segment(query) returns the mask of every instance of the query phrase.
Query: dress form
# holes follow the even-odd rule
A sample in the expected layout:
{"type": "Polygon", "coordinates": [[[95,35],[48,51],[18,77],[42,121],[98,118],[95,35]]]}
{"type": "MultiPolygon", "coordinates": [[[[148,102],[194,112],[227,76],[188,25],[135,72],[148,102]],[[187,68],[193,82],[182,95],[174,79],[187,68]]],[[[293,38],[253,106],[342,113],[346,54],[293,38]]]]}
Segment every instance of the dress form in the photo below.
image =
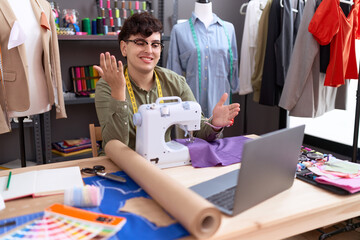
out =
{"type": "Polygon", "coordinates": [[[49,100],[45,75],[42,64],[42,53],[43,53],[41,37],[41,27],[38,19],[36,19],[30,0],[8,0],[9,5],[11,6],[12,10],[15,15],[18,22],[26,37],[24,44],[26,52],[26,56],[28,64],[28,80],[30,104],[29,108],[23,112],[8,110],[9,117],[18,117],[19,126],[20,150],[21,160],[21,167],[26,167],[25,141],[24,130],[24,117],[39,114],[50,111],[51,107],[49,100]]]}
{"type": "Polygon", "coordinates": [[[195,2],[194,12],[199,19],[203,22],[206,28],[210,25],[213,19],[212,4],[210,1],[203,0],[199,0],[195,2]]]}
{"type": "Polygon", "coordinates": [[[24,45],[25,46],[28,63],[28,78],[30,102],[30,106],[29,109],[23,112],[9,111],[9,117],[23,117],[31,115],[34,115],[50,111],[51,107],[49,101],[45,73],[42,66],[42,44],[40,36],[41,27],[38,19],[36,19],[30,1],[32,0],[8,0],[9,3],[16,17],[19,24],[23,30],[26,36],[26,39],[24,45]]]}

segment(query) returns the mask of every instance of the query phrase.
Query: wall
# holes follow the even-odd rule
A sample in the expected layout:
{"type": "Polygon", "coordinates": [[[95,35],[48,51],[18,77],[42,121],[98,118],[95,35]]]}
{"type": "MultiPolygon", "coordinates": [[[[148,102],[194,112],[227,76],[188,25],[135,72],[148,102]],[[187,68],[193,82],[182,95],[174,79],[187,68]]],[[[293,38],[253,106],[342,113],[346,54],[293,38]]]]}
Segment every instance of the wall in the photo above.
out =
{"type": "MultiPolygon", "coordinates": [[[[224,135],[227,136],[234,136],[246,134],[263,134],[278,129],[279,119],[279,108],[261,105],[252,101],[252,93],[247,96],[240,96],[237,94],[233,94],[233,102],[239,102],[241,106],[241,111],[239,115],[235,120],[234,126],[225,130],[224,135]]],[[[230,22],[234,25],[237,39],[238,53],[239,51],[238,57],[240,53],[245,16],[240,14],[241,5],[248,1],[242,0],[212,0],[213,11],[217,16],[226,21],[230,22]]],[[[172,24],[172,17],[174,14],[174,1],[169,1],[165,0],[164,28],[164,36],[170,36],[172,24]]],[[[189,19],[194,8],[195,2],[194,0],[178,0],[178,19],[189,19]]],[[[164,57],[164,61],[166,64],[166,50],[165,48],[164,57]]]]}
{"type": "MultiPolygon", "coordinates": [[[[234,126],[225,130],[224,136],[235,136],[245,134],[261,134],[278,129],[279,111],[277,107],[273,107],[263,106],[253,102],[251,94],[247,96],[240,96],[234,93],[232,101],[241,103],[241,111],[239,116],[235,120],[234,126]]],[[[62,73],[65,82],[64,87],[65,90],[71,88],[70,77],[68,70],[69,66],[80,65],[98,64],[100,52],[108,51],[120,58],[117,41],[59,41],[62,73]]],[[[68,119],[60,119],[56,120],[54,110],[51,111],[51,138],[52,142],[62,140],[88,136],[88,124],[93,123],[98,124],[94,104],[66,105],[68,115],[68,119]]],[[[240,52],[243,28],[245,17],[244,15],[240,15],[239,10],[245,0],[212,0],[213,10],[219,17],[234,24],[237,38],[238,51],[240,57],[240,52]]],[[[0,164],[20,157],[19,151],[18,132],[15,128],[12,133],[0,135],[0,164]]],[[[68,8],[74,8],[78,10],[79,14],[79,19],[86,17],[93,18],[97,16],[96,4],[95,0],[78,1],[70,0],[56,0],[61,9],[68,8]]],[[[164,9],[164,36],[170,36],[172,21],[174,1],[166,0],[163,1],[153,0],[154,15],[158,16],[159,10],[164,9]]],[[[177,14],[179,19],[188,19],[193,11],[195,0],[179,0],[177,14]]],[[[29,159],[35,161],[35,157],[34,144],[32,143],[33,133],[31,128],[26,128],[25,132],[27,157],[29,159]]],[[[165,46],[162,62],[166,63],[167,50],[165,46]]],[[[166,47],[169,42],[165,42],[166,47]]]]}

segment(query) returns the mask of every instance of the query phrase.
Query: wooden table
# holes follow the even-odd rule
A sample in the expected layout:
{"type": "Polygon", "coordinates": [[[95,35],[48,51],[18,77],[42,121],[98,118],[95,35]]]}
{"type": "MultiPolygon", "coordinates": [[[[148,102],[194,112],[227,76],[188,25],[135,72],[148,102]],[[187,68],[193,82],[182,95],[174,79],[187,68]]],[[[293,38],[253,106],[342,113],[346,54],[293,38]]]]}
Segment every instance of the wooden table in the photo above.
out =
{"type": "MultiPolygon", "coordinates": [[[[360,215],[360,194],[356,194],[351,196],[339,196],[295,179],[294,185],[289,189],[263,202],[252,208],[233,217],[223,215],[221,225],[218,231],[211,239],[281,239],[295,235],[324,226],[325,226],[360,215]]],[[[240,164],[235,164],[227,167],[195,168],[191,166],[186,166],[164,169],[167,174],[180,182],[187,187],[193,185],[238,168],[240,164]]],[[[50,196],[37,198],[25,198],[6,202],[6,209],[0,211],[0,219],[2,219],[42,211],[47,207],[56,202],[63,203],[63,195],[50,196]]],[[[72,166],[87,167],[91,167],[96,164],[104,165],[108,171],[114,172],[119,170],[117,166],[113,164],[111,160],[106,157],[92,158],[72,161],[55,163],[11,170],[15,174],[21,172],[28,171],[72,166]]],[[[8,170],[0,171],[0,176],[8,176],[8,170]]],[[[191,236],[183,239],[195,239],[191,236]]]]}

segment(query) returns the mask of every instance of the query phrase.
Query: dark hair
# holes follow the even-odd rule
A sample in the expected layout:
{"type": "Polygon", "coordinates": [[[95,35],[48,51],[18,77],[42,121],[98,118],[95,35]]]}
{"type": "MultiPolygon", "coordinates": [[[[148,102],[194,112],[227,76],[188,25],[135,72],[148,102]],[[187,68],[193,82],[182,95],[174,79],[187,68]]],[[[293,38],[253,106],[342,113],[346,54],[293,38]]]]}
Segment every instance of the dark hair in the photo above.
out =
{"type": "Polygon", "coordinates": [[[146,38],[150,36],[154,33],[161,32],[163,29],[162,22],[147,12],[142,12],[144,13],[137,13],[133,14],[130,18],[126,19],[119,34],[118,35],[118,39],[119,45],[122,40],[128,40],[131,35],[141,34],[144,38],[146,38]]]}

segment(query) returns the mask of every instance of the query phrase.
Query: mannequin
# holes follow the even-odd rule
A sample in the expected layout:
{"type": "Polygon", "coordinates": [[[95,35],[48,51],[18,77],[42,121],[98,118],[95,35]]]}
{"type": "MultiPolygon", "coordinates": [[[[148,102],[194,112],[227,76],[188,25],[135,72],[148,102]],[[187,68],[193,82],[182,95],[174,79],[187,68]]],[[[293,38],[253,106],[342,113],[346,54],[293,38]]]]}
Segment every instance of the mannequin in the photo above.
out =
{"type": "Polygon", "coordinates": [[[209,26],[213,19],[212,10],[212,3],[208,0],[199,0],[195,2],[194,12],[199,19],[204,23],[206,28],[209,26]]]}
{"type": "Polygon", "coordinates": [[[197,0],[192,15],[188,21],[182,22],[174,25],[171,32],[167,63],[166,67],[185,77],[196,99],[200,104],[205,117],[211,117],[212,111],[224,92],[228,93],[229,97],[225,104],[231,103],[231,93],[238,90],[238,83],[237,79],[238,73],[238,55],[235,30],[233,24],[222,20],[212,10],[212,3],[208,0],[197,0]]]}
{"type": "Polygon", "coordinates": [[[37,19],[36,19],[29,0],[15,1],[17,0],[7,0],[9,3],[22,29],[27,37],[24,44],[26,50],[26,54],[28,62],[28,77],[30,104],[29,109],[22,111],[9,110],[9,117],[23,117],[43,113],[50,110],[50,104],[46,84],[45,73],[41,65],[41,56],[42,52],[41,39],[41,27],[37,19]]]}
{"type": "MultiPolygon", "coordinates": [[[[55,22],[51,7],[48,1],[44,0],[5,0],[0,2],[0,37],[2,68],[0,98],[0,134],[11,131],[10,118],[15,117],[19,118],[20,142],[20,146],[24,146],[22,121],[25,116],[41,114],[50,111],[53,104],[56,106],[56,118],[66,118],[62,87],[62,83],[58,43],[55,22]]],[[[22,149],[22,167],[26,166],[25,164],[24,149],[22,149]]]]}

